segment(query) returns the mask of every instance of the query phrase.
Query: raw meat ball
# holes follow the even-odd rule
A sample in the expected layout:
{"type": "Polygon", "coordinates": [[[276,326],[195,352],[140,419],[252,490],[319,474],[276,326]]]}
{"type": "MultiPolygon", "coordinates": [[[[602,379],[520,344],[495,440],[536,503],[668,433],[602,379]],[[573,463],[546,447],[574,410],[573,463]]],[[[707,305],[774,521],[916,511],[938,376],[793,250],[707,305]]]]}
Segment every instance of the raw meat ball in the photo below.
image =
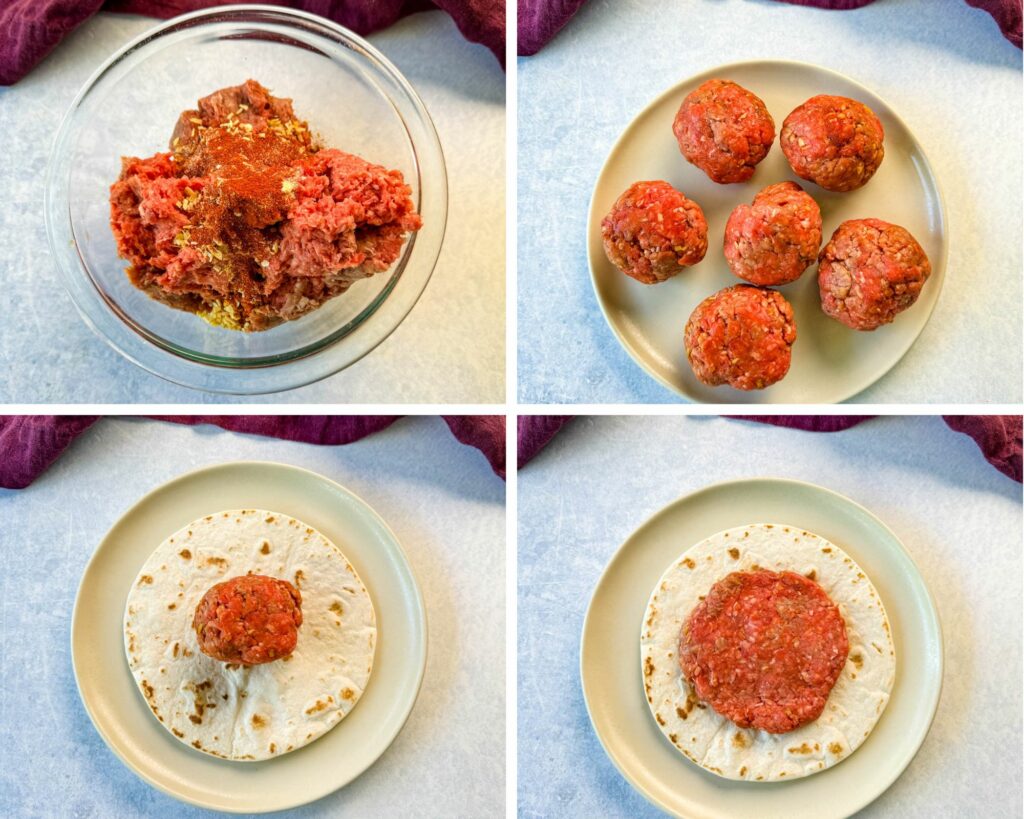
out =
{"type": "Polygon", "coordinates": [[[736,285],[723,290],[702,301],[690,316],[685,329],[685,345],[688,359],[698,379],[709,386],[728,384],[740,390],[762,389],[782,379],[790,367],[792,345],[797,337],[791,304],[777,291],[746,285],[736,285]]]}
{"type": "Polygon", "coordinates": [[[817,203],[794,182],[782,182],[763,189],[755,197],[752,205],[741,204],[732,211],[725,229],[724,252],[730,268],[735,275],[756,285],[781,285],[794,281],[816,260],[822,237],[822,219],[817,203]]]}
{"type": "Polygon", "coordinates": [[[790,113],[784,121],[781,134],[782,149],[794,172],[799,176],[833,192],[845,192],[859,188],[868,182],[884,158],[884,130],[876,115],[865,105],[855,100],[839,96],[820,95],[811,98],[790,113]]]}
{"type": "Polygon", "coordinates": [[[645,284],[661,283],[681,272],[684,267],[696,264],[703,259],[707,249],[707,225],[701,207],[664,181],[636,182],[620,196],[601,225],[604,248],[609,260],[627,275],[645,284]]]}
{"type": "Polygon", "coordinates": [[[871,330],[893,321],[896,315],[914,305],[931,272],[930,262],[920,245],[905,228],[876,219],[863,219],[843,222],[820,253],[818,277],[822,308],[827,315],[854,329],[871,330]]]}
{"type": "Polygon", "coordinates": [[[716,183],[746,182],[753,174],[756,165],[765,158],[775,138],[774,122],[762,100],[736,83],[712,78],[685,98],[674,120],[673,130],[682,154],[689,162],[702,170],[716,183]]]}

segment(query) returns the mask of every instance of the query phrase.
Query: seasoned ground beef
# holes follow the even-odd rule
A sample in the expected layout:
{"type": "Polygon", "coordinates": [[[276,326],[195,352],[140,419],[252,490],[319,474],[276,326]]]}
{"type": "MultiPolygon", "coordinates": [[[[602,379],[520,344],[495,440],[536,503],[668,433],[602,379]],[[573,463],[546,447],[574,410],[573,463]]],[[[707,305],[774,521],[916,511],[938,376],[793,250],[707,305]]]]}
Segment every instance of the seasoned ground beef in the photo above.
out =
{"type": "Polygon", "coordinates": [[[822,239],[822,221],[818,204],[794,182],[782,182],[765,188],[756,195],[752,205],[741,204],[732,211],[725,229],[724,252],[730,268],[735,275],[756,285],[781,285],[794,281],[816,260],[822,239]]]}
{"type": "Polygon", "coordinates": [[[829,191],[842,192],[854,190],[866,184],[877,170],[884,157],[884,130],[876,115],[865,105],[855,100],[838,96],[819,95],[808,100],[789,114],[783,124],[780,141],[785,155],[795,173],[829,191]]]}
{"type": "Polygon", "coordinates": [[[786,733],[818,718],[846,662],[849,649],[845,623],[837,607],[817,583],[793,572],[756,571],[731,573],[714,585],[683,625],[679,640],[679,661],[685,679],[693,686],[699,698],[740,727],[750,727],[772,733],[786,733]]]}
{"type": "Polygon", "coordinates": [[[894,320],[897,314],[911,307],[916,301],[931,272],[930,263],[922,248],[905,228],[876,219],[863,219],[843,222],[820,253],[818,279],[822,308],[827,315],[856,330],[873,330],[894,320]]]}
{"type": "Polygon", "coordinates": [[[296,646],[299,627],[302,623],[300,592],[287,581],[261,575],[246,575],[236,577],[211,587],[200,600],[193,619],[193,625],[201,651],[211,657],[224,662],[251,665],[267,663],[290,655],[296,646]]]}
{"type": "Polygon", "coordinates": [[[762,389],[782,379],[788,371],[791,359],[791,347],[797,337],[792,307],[779,292],[748,285],[737,285],[723,290],[702,301],[689,317],[684,336],[687,357],[698,379],[709,386],[726,384],[741,390],[762,389]]]}
{"type": "Polygon", "coordinates": [[[683,155],[689,162],[702,170],[716,183],[730,183],[746,181],[753,175],[756,165],[765,158],[775,138],[774,122],[762,100],[736,83],[713,78],[703,84],[685,98],[674,120],[673,131],[683,155]]]}
{"type": "Polygon", "coordinates": [[[196,313],[214,325],[246,331],[263,330],[302,316],[348,289],[357,280],[388,269],[398,258],[406,235],[422,226],[402,175],[337,149],[322,149],[312,138],[306,123],[295,118],[290,100],[275,97],[251,79],[239,87],[222,89],[199,101],[197,109],[183,112],[172,135],[171,152],[144,158],[123,157],[121,175],[111,188],[111,224],[120,255],[131,263],[127,273],[132,283],[154,298],[174,307],[196,313]]]}
{"type": "Polygon", "coordinates": [[[620,196],[601,224],[604,249],[609,260],[628,276],[646,284],[660,283],[681,272],[684,267],[696,264],[704,257],[707,249],[707,225],[701,207],[664,181],[636,182],[620,196]]]}

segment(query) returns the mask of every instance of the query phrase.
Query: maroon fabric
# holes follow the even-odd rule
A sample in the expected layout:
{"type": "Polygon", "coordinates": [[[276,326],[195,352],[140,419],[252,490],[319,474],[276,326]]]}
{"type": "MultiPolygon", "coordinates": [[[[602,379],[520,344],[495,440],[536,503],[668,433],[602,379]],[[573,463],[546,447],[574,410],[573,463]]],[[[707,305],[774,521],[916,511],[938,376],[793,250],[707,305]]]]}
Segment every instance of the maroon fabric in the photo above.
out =
{"type": "MultiPolygon", "coordinates": [[[[942,416],[949,427],[973,438],[984,456],[995,468],[1017,482],[1022,482],[1022,416],[976,415],[972,416],[942,416]]],[[[876,416],[735,416],[743,420],[750,420],[810,431],[835,432],[844,430],[876,416]]]]}
{"type": "Polygon", "coordinates": [[[479,449],[485,456],[496,474],[504,480],[506,476],[506,451],[505,416],[443,416],[454,436],[462,443],[479,449]]]}
{"type": "Polygon", "coordinates": [[[973,439],[988,461],[1007,476],[1018,482],[1022,482],[1022,421],[1022,416],[1008,416],[944,416],[944,420],[950,428],[968,435],[973,439]]]}
{"type": "MultiPolygon", "coordinates": [[[[27,487],[55,461],[78,436],[102,416],[0,416],[0,488],[19,489],[27,487]]],[[[214,424],[230,431],[266,436],[319,445],[343,445],[352,443],[390,426],[402,416],[149,416],[154,419],[189,425],[214,424]]],[[[482,451],[494,472],[505,479],[505,430],[503,417],[485,416],[444,416],[445,420],[457,439],[482,451]]]]}
{"type": "MultiPolygon", "coordinates": [[[[519,0],[518,11],[518,53],[522,56],[534,55],[553,38],[583,6],[586,0],[519,0]]],[[[994,19],[1005,37],[1020,49],[1022,45],[1022,0],[964,0],[971,6],[988,12],[994,19]]],[[[869,4],[875,0],[779,0],[790,4],[835,10],[848,10],[860,8],[869,4]]]]}
{"type": "MultiPolygon", "coordinates": [[[[1024,482],[1022,478],[1022,416],[977,416],[942,416],[948,426],[973,438],[988,462],[1001,472],[1017,482],[1024,482]]],[[[520,418],[518,430],[519,468],[531,459],[553,438],[566,422],[569,416],[530,416],[520,418]]],[[[726,416],[739,420],[745,420],[816,432],[840,432],[876,417],[870,415],[848,416],[726,416]]]]}
{"type": "Polygon", "coordinates": [[[322,445],[343,445],[352,443],[392,425],[400,416],[208,416],[169,415],[165,416],[148,416],[154,419],[189,425],[213,424],[230,431],[280,438],[292,441],[322,445]]]}
{"type": "Polygon", "coordinates": [[[0,488],[19,489],[26,487],[51,465],[76,438],[98,420],[98,416],[73,416],[69,417],[53,416],[0,416],[0,488]]]}
{"type": "Polygon", "coordinates": [[[536,456],[573,416],[562,415],[556,416],[533,415],[517,417],[517,459],[518,469],[522,467],[536,456]]]}
{"type": "MultiPolygon", "coordinates": [[[[0,85],[11,85],[22,78],[56,47],[63,38],[102,8],[109,11],[140,14],[165,19],[204,8],[229,4],[230,0],[110,0],[106,3],[101,0],[1,0],[0,5],[0,85]]],[[[490,49],[504,67],[505,61],[505,0],[343,0],[270,0],[273,5],[289,6],[326,17],[362,35],[388,27],[407,14],[438,7],[451,16],[463,36],[490,49]]]]}
{"type": "Polygon", "coordinates": [[[517,13],[517,28],[518,32],[517,47],[519,56],[529,56],[535,54],[551,40],[569,21],[584,4],[586,0],[518,0],[517,13]]]}
{"type": "Polygon", "coordinates": [[[862,415],[860,416],[733,416],[740,420],[748,420],[811,431],[828,432],[835,432],[847,429],[876,416],[862,415]]]}

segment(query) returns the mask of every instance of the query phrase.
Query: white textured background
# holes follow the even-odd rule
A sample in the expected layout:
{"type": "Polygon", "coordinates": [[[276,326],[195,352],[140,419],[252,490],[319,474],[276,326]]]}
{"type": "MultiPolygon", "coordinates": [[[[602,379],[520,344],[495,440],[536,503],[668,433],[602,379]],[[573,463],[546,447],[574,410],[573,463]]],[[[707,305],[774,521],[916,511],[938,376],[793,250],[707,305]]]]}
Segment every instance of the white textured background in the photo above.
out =
{"type": "Polygon", "coordinates": [[[649,517],[676,498],[721,480],[767,475],[799,479],[832,489],[865,506],[896,533],[918,566],[937,605],[944,636],[945,679],[936,719],[918,755],[897,782],[859,817],[1014,819],[1021,816],[1022,488],[986,463],[972,439],[949,429],[939,417],[891,417],[874,419],[841,433],[812,433],[735,420],[695,417],[583,417],[575,419],[518,475],[518,576],[518,788],[520,817],[599,817],[633,819],[663,815],[637,794],[609,761],[590,725],[579,684],[579,643],[587,605],[603,569],[623,541],[649,517]]]}
{"type": "Polygon", "coordinates": [[[882,0],[857,11],[826,11],[765,0],[592,0],[540,54],[519,60],[518,247],[518,397],[528,403],[664,402],[678,400],[636,365],[608,329],[592,291],[586,256],[586,215],[593,186],[611,147],[630,121],[664,89],[703,70],[734,61],[767,58],[803,60],[844,73],[875,91],[893,107],[922,143],[945,194],[950,226],[950,253],[944,286],[932,319],[905,358],[888,374],[854,400],[874,402],[1020,402],[1022,394],[1021,132],[1022,128],[1021,51],[1005,40],[989,15],[958,0],[882,0]]]}
{"type": "Polygon", "coordinates": [[[316,471],[354,491],[379,513],[400,540],[424,596],[429,630],[428,662],[421,692],[409,719],[389,749],[368,771],[342,790],[288,817],[478,817],[503,815],[505,796],[505,540],[504,485],[477,450],[458,443],[440,418],[405,418],[383,431],[344,447],[323,447],[231,433],[210,426],[193,428],[153,421],[103,419],[86,433],[35,483],[25,490],[0,493],[0,817],[131,819],[135,817],[200,817],[221,815],[183,805],[142,782],[107,749],[79,701],[70,658],[70,618],[79,580],[90,555],[109,528],[143,494],[184,472],[210,464],[243,459],[280,461],[316,471]]]}
{"type": "Polygon", "coordinates": [[[436,269],[419,302],[395,333],[362,361],[316,385],[261,398],[218,397],[169,384],[124,360],[82,322],[62,286],[48,250],[43,217],[43,181],[48,153],[64,113],[90,74],[120,46],[160,22],[153,19],[102,13],[83,24],[20,83],[0,90],[0,120],[4,131],[0,181],[4,204],[0,211],[0,279],[5,295],[0,334],[0,357],[6,363],[0,376],[0,401],[19,403],[131,403],[260,401],[374,403],[500,403],[505,399],[505,199],[505,77],[492,53],[463,39],[450,18],[440,12],[417,13],[368,38],[399,68],[423,99],[440,137],[449,175],[449,214],[444,244],[436,269]]]}

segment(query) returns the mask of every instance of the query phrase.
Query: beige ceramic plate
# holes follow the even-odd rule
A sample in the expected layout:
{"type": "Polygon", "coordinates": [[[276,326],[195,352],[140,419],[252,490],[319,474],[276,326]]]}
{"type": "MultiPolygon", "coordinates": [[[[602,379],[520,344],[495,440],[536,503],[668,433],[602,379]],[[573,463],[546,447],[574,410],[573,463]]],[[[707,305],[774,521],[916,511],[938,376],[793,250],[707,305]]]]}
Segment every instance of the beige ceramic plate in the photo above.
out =
{"type": "Polygon", "coordinates": [[[597,585],[585,620],[581,648],[581,675],[584,697],[595,731],[614,765],[641,794],[667,812],[690,819],[827,819],[850,816],[882,793],[903,771],[920,747],[932,722],[940,694],[943,669],[942,639],[936,610],[918,570],[895,535],[863,507],[829,490],[797,481],[763,478],[717,484],[678,500],[644,523],[618,550],[597,585]],[[723,780],[684,759],[660,732],[647,707],[641,681],[639,636],[648,597],[667,566],[691,545],[716,532],[762,520],[778,520],[809,530],[839,545],[861,566],[875,585],[889,615],[897,657],[896,680],[888,706],[870,736],[851,756],[824,772],[790,782],[758,783],[723,780]]]}
{"type": "Polygon", "coordinates": [[[875,94],[840,74],[809,64],[780,61],[758,61],[721,66],[680,83],[656,99],[628,126],[608,156],[593,193],[588,221],[588,256],[596,296],[610,327],[635,361],[663,384],[690,400],[715,403],[833,403],[845,400],[869,386],[894,366],[912,345],[931,314],[942,286],[947,252],[947,227],[941,193],[921,146],[892,109],[875,94]],[[727,386],[707,387],[696,379],[685,357],[682,331],[695,305],[721,288],[742,282],[729,271],[722,249],[725,224],[734,207],[751,201],[761,188],[786,179],[799,182],[823,210],[823,242],[846,219],[875,217],[904,226],[915,236],[932,262],[933,272],[917,303],[890,324],[872,332],[853,331],[821,313],[815,264],[796,281],[779,289],[794,306],[798,336],[789,373],[782,381],[762,391],[743,392],[727,386]],[[874,178],[860,190],[844,194],[828,192],[793,175],[777,141],[749,182],[719,186],[682,158],[672,132],[672,121],[685,95],[713,77],[733,80],[763,98],[775,122],[777,135],[787,114],[816,93],[848,96],[864,102],[879,116],[885,131],[885,158],[874,178]],[[636,180],[665,180],[702,206],[709,226],[709,248],[704,261],[664,283],[648,287],[627,277],[606,260],[599,225],[619,195],[636,180]]]}
{"type": "Polygon", "coordinates": [[[273,463],[243,462],[215,466],[184,475],[149,493],[124,514],[102,541],[86,568],[78,593],[72,623],[72,658],[81,698],[98,731],[114,752],[143,779],[171,796],[203,807],[232,812],[263,812],[286,809],[315,800],[349,783],[383,754],[405,722],[418,693],[426,661],[426,622],[421,594],[400,545],[385,523],[362,500],[329,479],[296,467],[273,463]],[[378,645],[374,667],[366,692],[349,716],[321,738],[299,750],[269,761],[240,763],[215,759],[182,745],[155,720],[134,683],[124,655],[122,621],[128,589],[147,557],[165,537],[194,519],[218,510],[245,507],[272,509],[310,523],[341,548],[363,580],[371,596],[378,618],[378,645]]]}

